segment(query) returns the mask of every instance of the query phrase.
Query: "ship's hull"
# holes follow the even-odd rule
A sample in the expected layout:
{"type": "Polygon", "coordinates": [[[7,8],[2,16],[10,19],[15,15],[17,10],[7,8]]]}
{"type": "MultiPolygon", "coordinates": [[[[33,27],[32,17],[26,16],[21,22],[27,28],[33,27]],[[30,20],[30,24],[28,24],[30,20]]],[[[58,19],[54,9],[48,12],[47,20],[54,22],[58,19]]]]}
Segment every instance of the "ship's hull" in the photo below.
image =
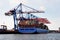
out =
{"type": "Polygon", "coordinates": [[[18,28],[18,31],[21,33],[48,33],[48,30],[44,29],[36,28],[18,28]]]}

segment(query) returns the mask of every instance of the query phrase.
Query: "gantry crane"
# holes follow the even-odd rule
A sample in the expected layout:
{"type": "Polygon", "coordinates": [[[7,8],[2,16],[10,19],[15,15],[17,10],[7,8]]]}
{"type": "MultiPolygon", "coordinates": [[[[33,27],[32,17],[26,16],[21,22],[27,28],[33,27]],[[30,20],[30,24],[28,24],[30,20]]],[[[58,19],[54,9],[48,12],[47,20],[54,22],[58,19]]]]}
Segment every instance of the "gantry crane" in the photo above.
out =
{"type": "MultiPolygon", "coordinates": [[[[23,17],[23,14],[27,13],[28,14],[28,20],[30,16],[29,15],[30,14],[32,16],[38,18],[34,15],[29,13],[45,13],[43,12],[45,11],[40,11],[30,7],[25,5],[21,3],[17,6],[17,7],[12,10],[11,10],[8,12],[4,14],[8,16],[13,15],[14,23],[14,27],[15,31],[17,28],[18,22],[17,18],[18,20],[17,16],[19,13],[19,16],[22,15],[21,17],[23,17]],[[32,11],[24,11],[22,10],[22,6],[32,9],[32,11]],[[17,12],[18,10],[18,14],[17,12]]],[[[23,21],[23,18],[22,19],[23,21]]]]}

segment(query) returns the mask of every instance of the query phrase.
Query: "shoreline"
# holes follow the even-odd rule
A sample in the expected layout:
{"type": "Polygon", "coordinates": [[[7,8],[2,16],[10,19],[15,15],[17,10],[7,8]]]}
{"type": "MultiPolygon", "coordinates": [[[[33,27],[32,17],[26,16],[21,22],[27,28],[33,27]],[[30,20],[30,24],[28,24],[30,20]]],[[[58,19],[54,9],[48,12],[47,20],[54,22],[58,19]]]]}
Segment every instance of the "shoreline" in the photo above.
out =
{"type": "MultiPolygon", "coordinates": [[[[17,31],[11,31],[7,30],[9,31],[0,31],[0,34],[28,34],[26,33],[20,33],[17,31]]],[[[60,31],[54,30],[49,30],[49,32],[48,33],[60,33],[60,31]]],[[[47,33],[40,33],[34,32],[36,33],[27,33],[30,34],[47,34],[47,33]]]]}

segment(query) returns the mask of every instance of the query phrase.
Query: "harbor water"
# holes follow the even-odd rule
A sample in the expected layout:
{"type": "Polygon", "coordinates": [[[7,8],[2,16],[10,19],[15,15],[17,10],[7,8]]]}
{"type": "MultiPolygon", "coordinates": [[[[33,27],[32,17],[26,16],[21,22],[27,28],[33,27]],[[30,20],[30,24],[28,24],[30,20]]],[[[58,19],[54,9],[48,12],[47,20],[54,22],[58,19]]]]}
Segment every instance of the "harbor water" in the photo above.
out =
{"type": "Polygon", "coordinates": [[[60,33],[49,33],[47,34],[0,34],[0,40],[60,40],[60,33]]]}

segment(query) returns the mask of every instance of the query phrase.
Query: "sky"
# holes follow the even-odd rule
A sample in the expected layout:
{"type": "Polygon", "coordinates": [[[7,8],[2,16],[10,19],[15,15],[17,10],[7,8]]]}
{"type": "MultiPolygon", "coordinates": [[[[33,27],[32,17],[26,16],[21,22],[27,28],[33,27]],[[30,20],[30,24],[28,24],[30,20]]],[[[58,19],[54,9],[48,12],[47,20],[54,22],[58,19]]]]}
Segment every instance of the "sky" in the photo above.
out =
{"type": "Polygon", "coordinates": [[[38,10],[44,10],[45,12],[46,13],[36,14],[38,15],[34,14],[35,15],[39,17],[46,18],[51,22],[51,24],[47,24],[49,29],[52,30],[58,30],[60,26],[60,17],[59,19],[60,15],[60,0],[0,0],[0,25],[4,25],[2,24],[7,25],[8,30],[9,29],[12,29],[14,26],[13,17],[11,16],[5,16],[4,13],[7,12],[17,6],[21,3],[22,3],[29,6],[34,8],[38,10]]]}

